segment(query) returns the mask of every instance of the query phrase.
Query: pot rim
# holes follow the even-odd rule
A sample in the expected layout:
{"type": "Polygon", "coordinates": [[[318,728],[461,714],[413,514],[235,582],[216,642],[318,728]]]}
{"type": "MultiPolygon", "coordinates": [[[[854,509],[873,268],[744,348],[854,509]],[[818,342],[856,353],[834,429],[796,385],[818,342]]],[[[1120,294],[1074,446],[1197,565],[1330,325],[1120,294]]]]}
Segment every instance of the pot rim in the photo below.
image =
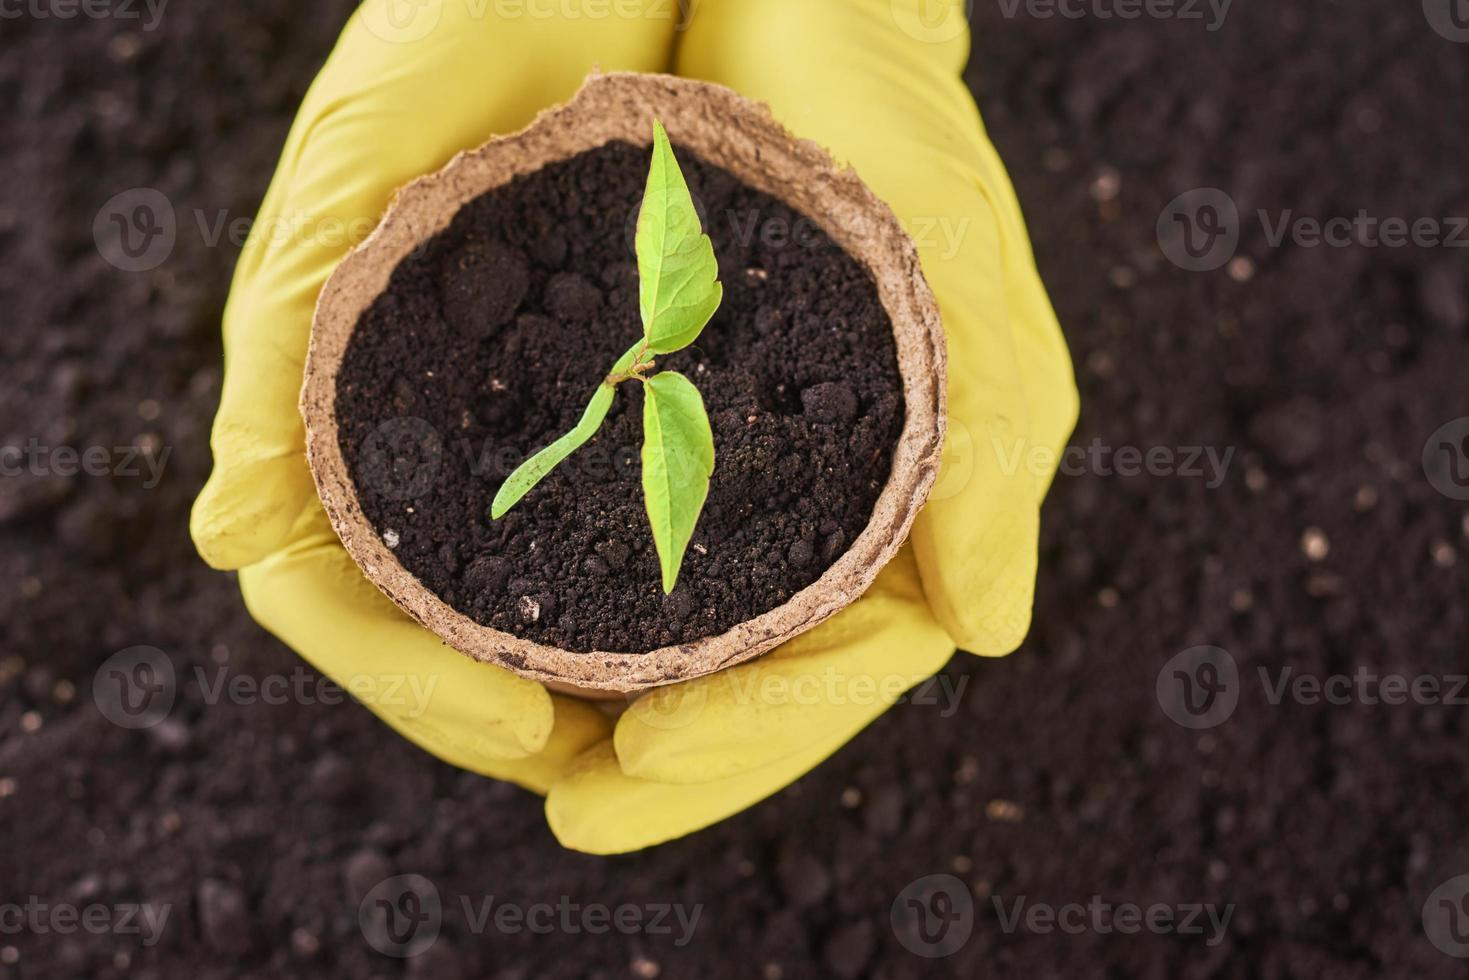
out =
{"type": "Polygon", "coordinates": [[[938,308],[921,270],[915,245],[894,214],[849,168],[842,168],[816,143],[795,138],[776,121],[768,108],[722,86],[664,75],[619,72],[591,74],[570,102],[542,111],[528,127],[456,155],[444,168],[401,187],[374,232],[343,259],[320,291],[313,321],[299,409],[305,422],[308,459],[320,498],[342,543],[370,580],[403,610],[460,652],[562,691],[594,697],[613,697],[699,677],[754,658],[821,623],[860,596],[902,545],[935,480],[944,441],[946,352],[938,308]],[[660,118],[677,143],[728,169],[746,183],[787,203],[819,226],[869,270],[893,327],[905,402],[904,426],[894,450],[891,472],[864,530],[822,576],[781,605],[714,636],[640,653],[570,652],[479,624],[440,599],[402,566],[364,515],[339,444],[335,407],[337,373],[359,316],[386,287],[392,271],[418,244],[445,228],[464,204],[481,194],[552,163],[616,140],[650,147],[653,117],[660,118]]]}

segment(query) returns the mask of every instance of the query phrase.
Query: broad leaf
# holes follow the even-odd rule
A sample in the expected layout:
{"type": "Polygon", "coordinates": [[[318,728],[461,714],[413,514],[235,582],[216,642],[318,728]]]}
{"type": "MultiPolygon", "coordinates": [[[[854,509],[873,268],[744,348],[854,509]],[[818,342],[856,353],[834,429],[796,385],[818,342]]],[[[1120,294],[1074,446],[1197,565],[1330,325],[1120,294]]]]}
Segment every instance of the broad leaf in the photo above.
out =
{"type": "Polygon", "coordinates": [[[645,335],[654,353],[669,353],[686,347],[698,337],[722,301],[722,286],[718,281],[718,268],[710,238],[702,232],[699,216],[662,124],[655,121],[653,156],[645,193],[637,224],[636,249],[640,278],[640,311],[645,335]]]}
{"type": "Polygon", "coordinates": [[[644,387],[644,442],[642,450],[642,473],[645,501],[660,562],[664,593],[673,591],[687,546],[707,497],[710,478],[714,468],[714,448],[712,432],[701,395],[692,382],[677,372],[662,372],[648,379],[644,387]]]}
{"type": "MultiPolygon", "coordinates": [[[[503,483],[492,502],[491,518],[497,520],[549,474],[563,460],[595,435],[610,410],[615,392],[613,386],[604,383],[599,385],[579,422],[573,429],[527,459],[503,483]]],[[[631,362],[631,351],[617,363],[631,362]]]]}

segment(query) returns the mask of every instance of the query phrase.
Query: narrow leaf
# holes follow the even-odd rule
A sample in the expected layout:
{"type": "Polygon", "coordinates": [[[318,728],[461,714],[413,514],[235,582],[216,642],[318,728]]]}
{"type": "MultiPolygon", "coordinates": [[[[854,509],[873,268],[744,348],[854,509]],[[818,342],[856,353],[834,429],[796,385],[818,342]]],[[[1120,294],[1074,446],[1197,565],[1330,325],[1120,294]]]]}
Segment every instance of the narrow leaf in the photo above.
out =
{"type": "Polygon", "coordinates": [[[640,311],[645,335],[654,353],[669,353],[686,347],[698,337],[723,300],[712,243],[702,229],[699,217],[663,125],[655,120],[653,154],[645,194],[637,224],[636,249],[640,278],[640,311]]]}
{"type": "MultiPolygon", "coordinates": [[[[614,398],[615,388],[604,383],[599,385],[579,422],[573,429],[527,459],[503,482],[492,503],[491,518],[497,520],[549,474],[563,460],[595,435],[608,413],[614,398]]],[[[630,352],[622,359],[631,362],[630,352]]]]}
{"type": "Polygon", "coordinates": [[[648,379],[645,389],[642,473],[645,501],[660,562],[664,593],[673,591],[686,550],[707,497],[710,478],[714,468],[714,448],[712,432],[701,395],[692,382],[677,372],[662,372],[648,379]]]}

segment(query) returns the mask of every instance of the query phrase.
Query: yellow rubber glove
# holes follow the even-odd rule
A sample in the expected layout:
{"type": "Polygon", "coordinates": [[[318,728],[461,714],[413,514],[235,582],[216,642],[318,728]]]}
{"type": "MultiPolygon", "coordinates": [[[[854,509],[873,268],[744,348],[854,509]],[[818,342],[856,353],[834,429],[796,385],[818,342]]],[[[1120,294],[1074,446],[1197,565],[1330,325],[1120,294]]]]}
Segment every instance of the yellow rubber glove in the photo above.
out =
{"type": "Polygon", "coordinates": [[[888,707],[904,690],[938,670],[958,645],[989,656],[1013,650],[1028,628],[1035,567],[1038,506],[1052,473],[1023,465],[1033,447],[1060,448],[1075,421],[1076,397],[1065,347],[1032,263],[1018,205],[958,75],[967,54],[967,30],[955,10],[934,19],[924,0],[699,0],[686,31],[678,31],[671,2],[648,0],[629,18],[626,1],[566,0],[550,11],[463,0],[368,0],[303,105],[261,220],[304,214],[352,223],[377,218],[394,187],[569,96],[589,67],[666,70],[675,53],[679,73],[717,81],[770,104],[786,125],[853,164],[912,230],[944,314],[950,353],[950,444],[942,476],[912,540],[862,600],[827,624],[750,665],[646,696],[623,715],[612,738],[601,712],[455,654],[381,598],[339,547],[311,490],[295,401],[315,293],[347,246],[293,240],[284,248],[247,247],[226,314],[226,386],[215,434],[216,472],[196,506],[193,529],[201,552],[216,567],[238,567],[251,613],[330,676],[417,680],[420,689],[439,679],[426,711],[364,699],[398,730],[451,763],[546,791],[548,821],[566,846],[601,854],[630,850],[686,834],[763,799],[812,768],[888,707]]]}

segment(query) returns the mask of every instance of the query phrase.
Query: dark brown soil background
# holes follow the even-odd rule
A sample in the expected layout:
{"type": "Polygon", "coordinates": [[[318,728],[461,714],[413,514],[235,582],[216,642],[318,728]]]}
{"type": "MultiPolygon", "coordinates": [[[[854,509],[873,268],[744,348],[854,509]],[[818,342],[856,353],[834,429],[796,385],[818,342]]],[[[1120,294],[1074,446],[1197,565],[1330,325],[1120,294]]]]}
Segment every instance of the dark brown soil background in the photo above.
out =
{"type": "Polygon", "coordinates": [[[807,218],[684,149],[675,149],[719,261],[724,301],[693,347],[657,359],[657,370],[679,371],[699,388],[713,429],[716,468],[673,593],[665,594],[641,488],[644,395],[639,384],[624,383],[598,433],[497,521],[489,520],[491,501],[514,466],[573,427],[613,363],[641,337],[637,268],[628,233],[647,181],[648,152],[618,142],[528,175],[469,202],[446,229],[398,265],[386,290],[359,318],[337,380],[339,441],[365,514],[380,535],[393,531],[398,561],[445,602],[483,624],[564,650],[638,653],[718,634],[780,605],[819,577],[868,524],[903,423],[903,395],[892,328],[869,272],[807,218]]]}
{"type": "Polygon", "coordinates": [[[218,319],[237,249],[204,242],[193,213],[253,216],[296,104],[351,7],[350,3],[170,4],[157,32],[126,20],[21,17],[0,22],[0,311],[5,443],[172,446],[163,481],[23,476],[0,479],[0,902],[173,904],[167,929],[151,949],[126,934],[0,935],[0,974],[9,977],[463,977],[916,976],[1226,978],[1461,977],[1465,966],[1430,945],[1418,910],[1437,883],[1469,871],[1464,706],[1272,704],[1251,681],[1230,720],[1204,733],[1182,729],[1160,710],[1154,683],[1168,658],[1200,642],[1230,649],[1247,681],[1261,665],[1304,673],[1451,674],[1465,670],[1466,506],[1434,491],[1418,466],[1427,435],[1466,410],[1466,252],[1443,248],[1273,248],[1251,218],[1231,271],[1184,273],[1159,255],[1154,224],[1173,196],[1200,185],[1227,189],[1244,213],[1434,217],[1469,214],[1468,48],[1435,34],[1418,4],[1237,3],[1217,33],[1197,21],[1039,18],[980,1],[971,81],[1027,207],[1038,255],[1076,356],[1085,405],[1076,445],[1238,447],[1222,486],[1187,477],[1062,476],[1047,506],[1036,627],[1022,651],[1000,662],[958,657],[942,676],[967,685],[954,717],[918,703],[898,707],[798,785],[715,829],[645,854],[610,860],[563,852],[549,835],[536,797],[441,766],[353,705],[205,703],[194,669],[256,679],[310,671],[248,619],[231,578],[204,569],[185,533],[188,507],[208,468],[206,434],[219,392],[218,319]],[[501,902],[703,903],[695,940],[680,948],[666,935],[471,935],[455,899],[491,895],[501,902]],[[1233,903],[1225,940],[1209,948],[1201,936],[1005,933],[990,897],[1058,905],[1098,896],[1113,903],[1233,903]],[[368,948],[355,922],[360,889],[387,870],[427,874],[453,906],[438,944],[407,967],[368,948]],[[86,693],[103,658],[140,642],[166,651],[186,681],[170,721],[139,734],[108,723],[86,693]],[[137,185],[159,188],[180,212],[178,248],[151,274],[118,273],[93,248],[92,220],[109,196],[137,185]],[[909,882],[939,871],[959,874],[975,896],[975,933],[951,959],[921,961],[889,927],[890,906],[909,882]]]}

